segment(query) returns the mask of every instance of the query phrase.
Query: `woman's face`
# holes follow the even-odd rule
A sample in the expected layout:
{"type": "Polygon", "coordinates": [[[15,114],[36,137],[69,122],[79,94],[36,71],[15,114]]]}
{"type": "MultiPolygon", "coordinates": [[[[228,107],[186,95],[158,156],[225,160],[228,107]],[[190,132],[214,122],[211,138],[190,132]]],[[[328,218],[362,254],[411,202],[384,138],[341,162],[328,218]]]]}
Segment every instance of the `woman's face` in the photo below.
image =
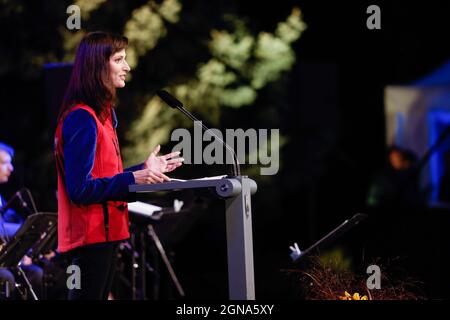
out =
{"type": "Polygon", "coordinates": [[[126,56],[125,49],[123,49],[115,53],[110,57],[109,61],[109,65],[110,77],[113,84],[115,88],[123,88],[125,85],[125,79],[127,74],[130,70],[129,66],[125,59],[126,56]]]}

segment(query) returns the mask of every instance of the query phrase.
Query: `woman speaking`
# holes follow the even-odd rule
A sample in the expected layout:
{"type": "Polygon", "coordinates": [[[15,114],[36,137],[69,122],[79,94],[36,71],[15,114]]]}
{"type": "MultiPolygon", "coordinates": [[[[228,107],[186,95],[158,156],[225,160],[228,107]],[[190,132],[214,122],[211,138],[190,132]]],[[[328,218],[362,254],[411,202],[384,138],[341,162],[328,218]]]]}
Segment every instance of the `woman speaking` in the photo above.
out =
{"type": "Polygon", "coordinates": [[[131,168],[123,169],[116,129],[117,119],[115,113],[116,89],[125,87],[125,79],[130,68],[126,60],[127,37],[102,32],[92,32],[84,37],[78,47],[70,80],[59,115],[55,136],[55,154],[58,179],[58,251],[70,253],[72,264],[80,272],[80,285],[69,289],[69,299],[107,299],[114,275],[116,252],[119,243],[129,237],[129,226],[127,201],[131,201],[133,195],[128,192],[128,185],[135,184],[159,183],[171,180],[164,174],[170,172],[182,164],[183,159],[179,157],[179,151],[158,157],[160,146],[156,147],[144,163],[131,168]]]}

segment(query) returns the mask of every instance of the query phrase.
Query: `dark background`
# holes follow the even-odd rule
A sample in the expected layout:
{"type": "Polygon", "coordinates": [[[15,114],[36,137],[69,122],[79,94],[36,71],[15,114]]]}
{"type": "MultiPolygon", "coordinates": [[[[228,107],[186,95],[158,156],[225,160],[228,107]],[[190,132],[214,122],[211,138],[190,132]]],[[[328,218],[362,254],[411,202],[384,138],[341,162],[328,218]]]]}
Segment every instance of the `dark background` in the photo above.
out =
{"type": "MultiPolygon", "coordinates": [[[[277,22],[285,18],[294,5],[299,5],[308,28],[294,45],[298,60],[292,70],[275,87],[285,93],[286,102],[278,106],[276,114],[268,109],[257,110],[245,107],[237,114],[233,111],[223,113],[223,126],[264,128],[268,118],[276,117],[281,132],[290,138],[282,152],[283,165],[278,175],[268,182],[261,182],[253,201],[256,298],[292,298],[289,280],[279,270],[290,265],[288,247],[295,241],[304,249],[343,221],[358,212],[368,212],[365,201],[369,184],[374,174],[383,167],[385,155],[384,86],[391,84],[408,84],[434,70],[450,58],[448,40],[450,25],[448,1],[429,1],[425,3],[395,2],[365,2],[285,1],[252,3],[245,1],[195,1],[191,6],[201,6],[206,13],[212,7],[226,8],[246,17],[254,30],[273,30],[277,22]],[[367,5],[376,4],[381,8],[381,30],[366,29],[367,5]]],[[[22,72],[26,66],[14,64],[15,56],[26,56],[22,41],[34,41],[37,47],[56,47],[52,33],[45,33],[60,22],[51,19],[56,3],[51,1],[42,8],[33,2],[38,13],[49,13],[39,26],[28,25],[26,18],[16,30],[4,25],[12,20],[3,21],[1,52],[4,61],[12,62],[1,75],[0,139],[16,148],[15,173],[10,184],[0,187],[0,192],[7,197],[23,185],[30,188],[41,211],[56,211],[54,168],[47,164],[51,156],[52,122],[48,107],[44,74],[26,78],[22,72]]],[[[427,295],[432,298],[446,298],[448,282],[443,263],[447,258],[449,213],[422,210],[404,212],[371,213],[369,220],[363,227],[350,232],[334,244],[345,246],[356,262],[364,255],[376,257],[401,257],[402,267],[409,273],[424,281],[427,295]]],[[[189,297],[227,297],[224,229],[223,204],[213,200],[207,214],[199,214],[185,237],[173,245],[177,269],[189,297]]],[[[256,103],[277,104],[270,91],[262,91],[256,103]]]]}

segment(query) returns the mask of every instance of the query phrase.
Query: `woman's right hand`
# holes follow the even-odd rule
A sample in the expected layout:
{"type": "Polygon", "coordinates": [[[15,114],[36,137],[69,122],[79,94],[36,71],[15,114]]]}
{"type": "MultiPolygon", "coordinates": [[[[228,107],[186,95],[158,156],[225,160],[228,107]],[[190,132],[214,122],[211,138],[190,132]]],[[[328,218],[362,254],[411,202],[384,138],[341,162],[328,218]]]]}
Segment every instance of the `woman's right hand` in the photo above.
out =
{"type": "Polygon", "coordinates": [[[170,178],[162,173],[161,172],[157,172],[150,169],[144,169],[142,170],[138,170],[133,172],[136,184],[150,184],[161,183],[165,181],[170,181],[170,178]]]}

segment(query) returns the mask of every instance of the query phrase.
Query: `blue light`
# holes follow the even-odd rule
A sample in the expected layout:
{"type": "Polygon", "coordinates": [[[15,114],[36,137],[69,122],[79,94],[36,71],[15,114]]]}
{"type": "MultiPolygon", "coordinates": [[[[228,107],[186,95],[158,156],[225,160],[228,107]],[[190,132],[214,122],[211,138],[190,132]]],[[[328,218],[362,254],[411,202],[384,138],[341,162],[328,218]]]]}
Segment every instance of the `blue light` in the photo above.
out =
{"type": "MultiPolygon", "coordinates": [[[[447,137],[435,152],[430,156],[430,178],[432,186],[431,201],[438,201],[440,181],[445,169],[444,159],[443,158],[446,151],[450,149],[449,137],[447,137]]],[[[446,110],[433,110],[428,113],[429,141],[429,148],[431,148],[437,141],[444,130],[450,126],[450,111],[446,110]]]]}

